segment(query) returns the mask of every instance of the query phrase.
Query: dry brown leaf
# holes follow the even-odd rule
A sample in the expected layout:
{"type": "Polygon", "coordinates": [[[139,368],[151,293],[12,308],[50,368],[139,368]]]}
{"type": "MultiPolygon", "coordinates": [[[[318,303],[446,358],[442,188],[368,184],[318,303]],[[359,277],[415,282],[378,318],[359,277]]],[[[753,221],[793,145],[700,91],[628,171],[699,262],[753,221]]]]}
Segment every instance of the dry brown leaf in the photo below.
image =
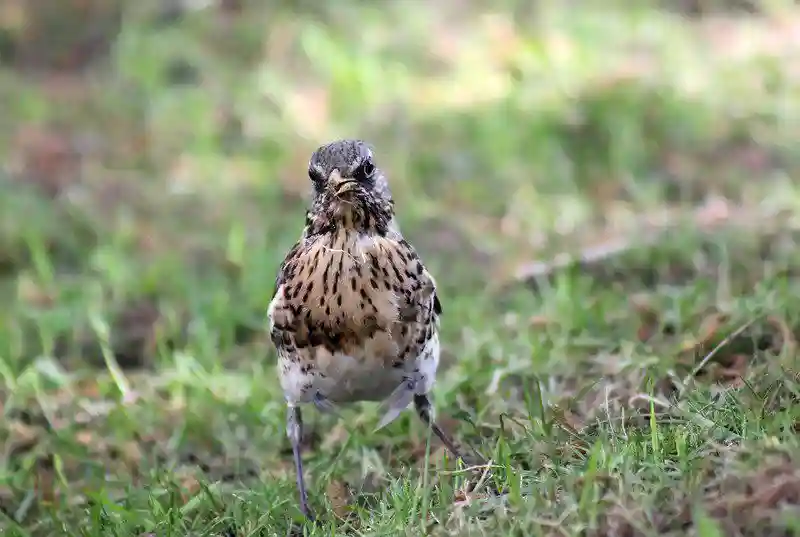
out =
{"type": "Polygon", "coordinates": [[[709,227],[728,220],[731,218],[731,210],[730,203],[723,198],[717,197],[713,197],[707,201],[697,209],[694,215],[695,222],[702,227],[709,227]]]}
{"type": "MultiPolygon", "coordinates": [[[[424,462],[427,449],[427,434],[423,433],[416,438],[409,451],[409,455],[413,461],[424,462]]],[[[440,461],[445,453],[447,453],[448,458],[452,460],[452,454],[450,454],[437,436],[431,433],[430,438],[430,461],[440,461]]],[[[437,421],[443,432],[452,438],[457,445],[459,444],[457,436],[454,434],[457,429],[460,421],[448,416],[441,416],[437,421]]]]}
{"type": "Polygon", "coordinates": [[[73,386],[73,391],[78,395],[90,399],[99,399],[102,395],[99,384],[96,378],[87,378],[76,381],[76,382],[73,386]]]}
{"type": "Polygon", "coordinates": [[[741,354],[737,354],[730,357],[730,365],[717,367],[714,376],[714,380],[732,387],[742,387],[744,384],[744,378],[749,360],[748,356],[741,354]]]}
{"type": "Polygon", "coordinates": [[[529,327],[534,329],[541,328],[545,328],[553,324],[553,320],[547,316],[541,315],[536,315],[528,318],[528,323],[529,327]]]}
{"type": "Polygon", "coordinates": [[[768,323],[776,329],[780,336],[780,347],[773,349],[777,352],[784,352],[789,355],[794,355],[797,349],[797,342],[792,329],[784,319],[777,316],[772,315],[767,317],[768,323]]]}
{"type": "Polygon", "coordinates": [[[684,342],[682,349],[683,352],[697,351],[702,352],[703,348],[708,346],[717,338],[719,338],[721,330],[729,319],[728,315],[719,312],[715,312],[704,318],[700,325],[699,334],[694,340],[684,342]]]}
{"type": "Polygon", "coordinates": [[[326,489],[326,494],[331,505],[331,509],[337,517],[344,518],[349,514],[352,497],[348,484],[341,480],[333,479],[328,482],[326,489]]]}
{"type": "Polygon", "coordinates": [[[200,491],[201,487],[199,482],[194,474],[186,475],[181,478],[179,483],[182,490],[182,499],[185,504],[187,502],[200,491]]]}
{"type": "Polygon", "coordinates": [[[591,446],[583,440],[575,438],[573,440],[562,443],[557,446],[556,451],[561,458],[571,458],[575,457],[582,458],[586,458],[591,450],[591,446]]]}
{"type": "Polygon", "coordinates": [[[140,446],[136,441],[128,441],[122,445],[121,451],[123,458],[127,464],[138,467],[144,457],[140,446]]]}
{"type": "Polygon", "coordinates": [[[11,456],[18,453],[26,452],[35,446],[39,441],[44,431],[39,427],[28,425],[17,420],[12,420],[8,427],[10,435],[7,447],[7,453],[11,456]]]}
{"type": "Polygon", "coordinates": [[[720,518],[752,518],[762,512],[771,509],[775,509],[779,504],[794,505],[800,505],[800,472],[792,461],[777,461],[768,459],[761,468],[748,475],[731,477],[717,490],[712,493],[709,499],[709,513],[720,518]]]}
{"type": "Polygon", "coordinates": [[[34,482],[34,488],[39,496],[42,503],[47,504],[51,504],[55,501],[56,493],[56,477],[51,460],[41,460],[36,464],[34,482]]]}
{"type": "Polygon", "coordinates": [[[80,430],[75,435],[75,440],[80,444],[86,446],[93,446],[97,445],[97,440],[95,434],[88,430],[80,430]]]}
{"type": "Polygon", "coordinates": [[[643,297],[639,296],[634,296],[631,300],[632,307],[639,317],[639,327],[637,330],[637,338],[642,342],[646,342],[653,338],[658,333],[660,326],[660,317],[657,311],[649,305],[643,297]]]}
{"type": "Polygon", "coordinates": [[[579,430],[583,428],[585,424],[581,418],[564,406],[557,404],[553,404],[551,407],[551,413],[552,419],[570,433],[577,435],[579,430]]]}
{"type": "MultiPolygon", "coordinates": [[[[486,492],[477,492],[474,490],[470,490],[470,486],[465,486],[455,491],[453,502],[454,502],[454,507],[459,508],[467,507],[476,502],[483,500],[489,499],[492,495],[486,492]]],[[[469,485],[468,481],[465,485],[469,485]]]]}
{"type": "MultiPolygon", "coordinates": [[[[413,444],[408,453],[408,458],[420,465],[424,464],[425,458],[427,451],[427,445],[424,440],[413,444]]],[[[445,455],[452,458],[445,446],[433,444],[433,438],[429,458],[430,461],[437,461],[442,460],[445,455]]]]}
{"type": "Polygon", "coordinates": [[[50,127],[28,124],[19,128],[14,138],[12,154],[14,158],[11,163],[14,176],[33,186],[43,194],[51,198],[57,197],[73,183],[78,181],[81,158],[67,134],[50,127]]]}
{"type": "Polygon", "coordinates": [[[32,442],[39,438],[42,431],[40,428],[29,425],[17,420],[10,421],[9,427],[8,427],[11,433],[11,437],[15,440],[27,443],[32,442]]]}
{"type": "Polygon", "coordinates": [[[17,294],[20,301],[36,308],[49,308],[54,305],[57,297],[54,291],[46,289],[31,278],[21,274],[18,278],[17,294]]]}

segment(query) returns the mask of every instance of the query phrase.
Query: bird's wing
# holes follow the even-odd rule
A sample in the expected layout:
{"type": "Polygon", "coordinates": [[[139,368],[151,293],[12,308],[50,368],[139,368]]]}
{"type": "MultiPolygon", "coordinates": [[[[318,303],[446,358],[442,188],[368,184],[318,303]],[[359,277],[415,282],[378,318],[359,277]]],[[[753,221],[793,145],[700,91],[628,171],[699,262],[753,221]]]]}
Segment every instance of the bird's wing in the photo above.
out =
{"type": "Polygon", "coordinates": [[[410,322],[428,322],[429,315],[438,318],[442,313],[442,307],[435,280],[427,269],[413,246],[407,240],[402,239],[397,242],[398,252],[397,257],[403,260],[400,270],[405,273],[406,278],[403,279],[403,302],[400,317],[401,321],[410,322]]]}
{"type": "Polygon", "coordinates": [[[275,281],[275,283],[271,300],[275,300],[274,299],[280,286],[285,279],[285,270],[287,265],[298,253],[303,243],[307,237],[309,226],[311,221],[310,212],[306,209],[305,216],[305,224],[300,238],[290,249],[282,261],[278,269],[275,281]]]}
{"type": "Polygon", "coordinates": [[[301,246],[301,241],[294,244],[282,261],[278,269],[275,281],[272,295],[270,300],[273,302],[277,294],[278,290],[286,278],[285,273],[286,266],[297,254],[301,246]]]}
{"type": "MultiPolygon", "coordinates": [[[[411,329],[402,345],[407,353],[405,359],[418,360],[438,324],[438,319],[442,312],[442,308],[434,279],[422,262],[414,248],[406,240],[400,240],[394,258],[405,261],[398,267],[405,277],[397,279],[403,282],[401,295],[400,322],[406,323],[411,329]]],[[[397,387],[381,405],[379,412],[382,416],[376,430],[381,429],[396,419],[411,403],[416,392],[416,383],[418,379],[411,378],[397,387]]]]}
{"type": "Polygon", "coordinates": [[[292,246],[280,264],[275,280],[273,292],[268,309],[268,313],[270,336],[280,355],[283,346],[284,348],[283,337],[284,333],[288,327],[284,326],[289,319],[286,311],[288,307],[284,294],[281,289],[287,279],[287,275],[286,271],[289,264],[299,253],[303,243],[302,238],[292,246]]]}

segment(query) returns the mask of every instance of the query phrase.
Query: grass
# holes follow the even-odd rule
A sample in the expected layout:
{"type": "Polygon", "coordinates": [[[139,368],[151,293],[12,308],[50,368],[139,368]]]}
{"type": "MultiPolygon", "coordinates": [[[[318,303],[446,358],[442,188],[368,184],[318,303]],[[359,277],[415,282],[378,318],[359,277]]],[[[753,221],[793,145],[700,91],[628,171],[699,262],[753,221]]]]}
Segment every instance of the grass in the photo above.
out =
{"type": "MultiPolygon", "coordinates": [[[[792,41],[800,11],[776,1],[745,14],[720,1],[686,6],[683,14],[643,1],[638,8],[568,9],[544,2],[536,11],[508,0],[491,13],[454,4],[368,5],[352,0],[335,7],[230,2],[177,15],[152,2],[96,17],[104,46],[81,48],[68,40],[75,11],[44,17],[14,1],[0,13],[0,99],[13,104],[0,120],[3,196],[0,200],[0,409],[0,527],[4,535],[428,535],[641,536],[794,535],[800,528],[798,324],[798,190],[796,49],[792,41]],[[311,413],[305,461],[320,528],[301,524],[272,348],[262,328],[277,265],[301,229],[307,184],[305,162],[317,144],[343,136],[369,139],[390,176],[404,232],[420,251],[442,288],[444,355],[434,399],[443,425],[493,460],[485,482],[448,459],[411,413],[375,434],[375,406],[353,407],[341,421],[311,413]],[[40,37],[61,31],[57,53],[40,37]]],[[[113,11],[114,1],[85,8],[113,11]]]]}

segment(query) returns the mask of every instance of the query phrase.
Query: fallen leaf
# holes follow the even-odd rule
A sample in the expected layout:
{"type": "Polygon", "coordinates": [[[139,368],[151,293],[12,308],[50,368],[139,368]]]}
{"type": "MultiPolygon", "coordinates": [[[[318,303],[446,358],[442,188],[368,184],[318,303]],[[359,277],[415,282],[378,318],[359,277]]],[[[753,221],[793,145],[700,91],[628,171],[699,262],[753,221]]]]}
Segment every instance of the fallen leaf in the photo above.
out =
{"type": "Polygon", "coordinates": [[[38,443],[42,436],[43,432],[42,428],[26,424],[18,420],[12,420],[8,426],[10,437],[7,443],[6,451],[9,458],[28,451],[34,447],[38,443]]]}
{"type": "Polygon", "coordinates": [[[719,518],[747,519],[752,518],[760,512],[775,509],[779,504],[800,506],[800,471],[796,465],[779,457],[768,457],[760,468],[748,474],[732,476],[725,480],[717,490],[713,491],[709,503],[709,513],[719,518]]]}
{"type": "Polygon", "coordinates": [[[52,463],[48,458],[42,458],[36,463],[34,482],[34,490],[37,492],[42,503],[51,504],[54,502],[56,495],[56,487],[55,489],[56,478],[52,463]]]}
{"type": "Polygon", "coordinates": [[[198,493],[201,487],[199,482],[195,476],[186,476],[180,483],[181,487],[185,492],[184,501],[186,501],[193,496],[198,493]]]}
{"type": "Polygon", "coordinates": [[[11,162],[13,176],[30,185],[49,198],[56,198],[72,184],[78,182],[81,160],[81,156],[72,143],[69,134],[45,125],[35,125],[25,124],[15,134],[11,154],[15,156],[11,162]]]}
{"type": "Polygon", "coordinates": [[[784,319],[777,316],[772,315],[767,318],[768,323],[777,330],[780,336],[780,341],[778,345],[773,344],[774,350],[779,353],[783,352],[790,356],[795,355],[797,348],[797,342],[792,329],[784,319]]]}
{"type": "Polygon", "coordinates": [[[546,316],[542,315],[536,315],[528,318],[528,324],[530,328],[545,328],[552,325],[553,323],[552,319],[546,316]]]}
{"type": "Polygon", "coordinates": [[[86,446],[92,446],[98,444],[95,435],[91,431],[87,430],[80,430],[75,435],[75,440],[80,444],[86,446]]]}
{"type": "Polygon", "coordinates": [[[715,339],[719,337],[721,329],[729,319],[728,315],[717,312],[705,317],[701,323],[698,336],[692,340],[684,342],[682,349],[683,352],[687,352],[696,351],[702,354],[704,348],[709,346],[715,339]]]}
{"type": "Polygon", "coordinates": [[[631,300],[631,304],[639,319],[639,326],[637,330],[637,337],[639,341],[646,342],[650,340],[658,334],[660,326],[660,317],[657,311],[649,305],[643,297],[639,296],[634,296],[631,300]]]}
{"type": "Polygon", "coordinates": [[[352,495],[346,482],[336,479],[331,479],[326,486],[326,494],[331,505],[332,510],[336,516],[343,519],[350,513],[350,503],[352,499],[352,495]]]}
{"type": "Polygon", "coordinates": [[[583,421],[575,414],[568,409],[558,404],[553,404],[551,407],[551,413],[552,419],[568,432],[578,438],[578,433],[585,425],[583,421]]]}
{"type": "Polygon", "coordinates": [[[20,301],[36,308],[51,308],[55,303],[57,295],[54,291],[45,288],[31,278],[23,274],[19,274],[17,281],[17,294],[20,301]]]}
{"type": "Polygon", "coordinates": [[[717,382],[725,384],[731,387],[740,387],[744,386],[744,378],[749,360],[748,356],[741,354],[737,354],[730,357],[729,365],[717,367],[713,379],[717,382]]]}
{"type": "Polygon", "coordinates": [[[130,465],[138,467],[142,463],[143,455],[140,445],[134,441],[129,441],[122,445],[121,451],[124,461],[130,465]]]}

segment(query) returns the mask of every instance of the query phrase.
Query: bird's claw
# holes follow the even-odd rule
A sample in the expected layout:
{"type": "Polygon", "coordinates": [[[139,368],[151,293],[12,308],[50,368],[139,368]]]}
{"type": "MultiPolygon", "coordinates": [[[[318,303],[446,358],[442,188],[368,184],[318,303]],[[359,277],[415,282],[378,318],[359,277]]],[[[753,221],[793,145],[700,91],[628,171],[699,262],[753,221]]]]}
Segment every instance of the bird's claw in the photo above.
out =
{"type": "Polygon", "coordinates": [[[383,428],[395,420],[412,402],[414,395],[416,383],[413,379],[405,379],[380,406],[382,417],[375,430],[377,431],[383,428]]]}

